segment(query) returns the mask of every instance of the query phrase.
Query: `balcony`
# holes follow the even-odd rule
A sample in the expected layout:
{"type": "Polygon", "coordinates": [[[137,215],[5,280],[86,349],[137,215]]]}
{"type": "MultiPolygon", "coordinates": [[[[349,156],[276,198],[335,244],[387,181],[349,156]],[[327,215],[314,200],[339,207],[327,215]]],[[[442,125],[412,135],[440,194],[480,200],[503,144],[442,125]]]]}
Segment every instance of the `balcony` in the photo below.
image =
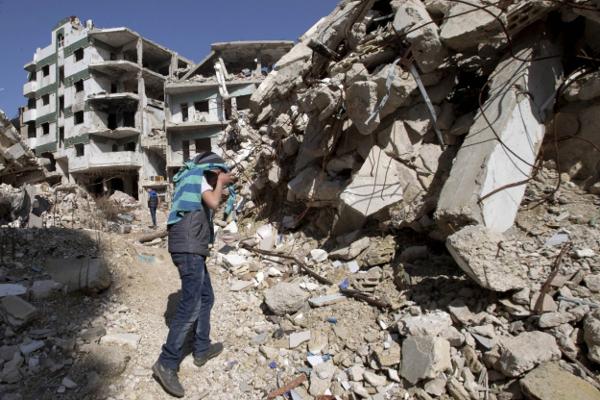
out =
{"type": "Polygon", "coordinates": [[[39,88],[38,87],[37,81],[29,81],[23,85],[23,95],[27,97],[35,95],[35,91],[39,88]]]}
{"type": "Polygon", "coordinates": [[[29,109],[23,112],[23,122],[27,123],[25,122],[35,121],[37,117],[37,110],[35,109],[29,109]]]}
{"type": "Polygon", "coordinates": [[[136,169],[141,167],[142,163],[141,158],[141,154],[136,152],[121,151],[119,152],[95,153],[69,159],[69,170],[72,172],[88,172],[115,169],[136,169]]]}

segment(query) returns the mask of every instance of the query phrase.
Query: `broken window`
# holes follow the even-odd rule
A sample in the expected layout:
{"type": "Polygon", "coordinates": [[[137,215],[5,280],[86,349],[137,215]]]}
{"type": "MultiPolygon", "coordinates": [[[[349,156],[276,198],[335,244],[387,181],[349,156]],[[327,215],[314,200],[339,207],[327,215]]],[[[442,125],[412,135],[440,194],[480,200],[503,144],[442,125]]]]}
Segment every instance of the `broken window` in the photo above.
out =
{"type": "Polygon", "coordinates": [[[117,128],[117,115],[114,113],[112,113],[108,115],[108,119],[107,124],[108,129],[113,130],[117,128]]]}
{"type": "Polygon", "coordinates": [[[28,101],[27,108],[31,110],[32,109],[36,109],[36,99],[34,98],[29,98],[28,101]]]}
{"type": "Polygon", "coordinates": [[[34,72],[29,72],[28,75],[28,81],[31,82],[36,80],[36,77],[34,72]]]}
{"type": "Polygon", "coordinates": [[[44,77],[49,76],[50,72],[50,67],[49,65],[45,65],[42,69],[42,72],[44,77]]]}
{"type": "Polygon", "coordinates": [[[202,139],[196,139],[195,142],[195,153],[198,154],[206,151],[210,151],[211,149],[211,142],[209,138],[206,138],[202,139]]]}
{"type": "Polygon", "coordinates": [[[84,121],[84,111],[74,112],[74,123],[75,125],[82,124],[84,121]]]}
{"type": "Polygon", "coordinates": [[[33,123],[29,123],[28,122],[27,127],[28,138],[34,138],[36,137],[36,133],[35,124],[33,123]]]}
{"type": "Polygon", "coordinates": [[[185,161],[189,160],[190,156],[190,142],[187,140],[182,141],[183,160],[185,161]]]}
{"type": "Polygon", "coordinates": [[[78,49],[74,52],[75,62],[82,60],[84,56],[84,49],[82,48],[78,49]]]}
{"type": "Polygon", "coordinates": [[[231,99],[228,99],[223,101],[224,107],[225,119],[228,120],[231,118],[232,110],[231,99]]]}
{"type": "Polygon", "coordinates": [[[80,157],[84,155],[84,145],[82,144],[75,144],[74,148],[75,146],[76,157],[80,157]]]}
{"type": "Polygon", "coordinates": [[[59,130],[59,145],[61,148],[64,147],[64,127],[60,127],[59,130]]]}
{"type": "Polygon", "coordinates": [[[236,101],[237,109],[240,110],[246,110],[250,108],[250,95],[244,95],[246,96],[242,96],[236,97],[236,101]]]}
{"type": "Polygon", "coordinates": [[[181,107],[182,116],[182,120],[183,122],[188,121],[188,107],[187,103],[183,103],[179,106],[181,107]]]}
{"type": "Polygon", "coordinates": [[[126,127],[135,127],[135,112],[124,112],[123,115],[123,126],[126,127]]]}
{"type": "Polygon", "coordinates": [[[84,89],[84,84],[83,80],[78,80],[80,81],[75,82],[75,89],[76,93],[82,92],[84,89]]]}
{"type": "Polygon", "coordinates": [[[64,73],[64,67],[59,67],[59,81],[60,83],[64,83],[65,74],[64,73]]]}
{"type": "Polygon", "coordinates": [[[201,102],[196,102],[194,103],[194,107],[197,112],[209,112],[209,102],[207,101],[199,101],[201,102]]]}
{"type": "Polygon", "coordinates": [[[59,99],[59,112],[61,116],[64,114],[64,96],[60,96],[59,99]]]}
{"type": "Polygon", "coordinates": [[[124,150],[130,152],[135,152],[136,150],[136,143],[134,142],[129,142],[124,145],[124,150]]]}
{"type": "Polygon", "coordinates": [[[47,94],[42,96],[42,102],[43,106],[48,105],[50,101],[50,99],[49,94],[47,94]]]}
{"type": "Polygon", "coordinates": [[[112,147],[112,152],[117,152],[119,151],[119,147],[118,144],[113,144],[112,147]]]}
{"type": "Polygon", "coordinates": [[[43,123],[42,125],[42,129],[43,135],[46,135],[50,133],[49,124],[50,123],[43,123]]]}
{"type": "Polygon", "coordinates": [[[57,39],[58,47],[63,47],[64,45],[64,35],[62,33],[58,33],[57,35],[57,39]]]}

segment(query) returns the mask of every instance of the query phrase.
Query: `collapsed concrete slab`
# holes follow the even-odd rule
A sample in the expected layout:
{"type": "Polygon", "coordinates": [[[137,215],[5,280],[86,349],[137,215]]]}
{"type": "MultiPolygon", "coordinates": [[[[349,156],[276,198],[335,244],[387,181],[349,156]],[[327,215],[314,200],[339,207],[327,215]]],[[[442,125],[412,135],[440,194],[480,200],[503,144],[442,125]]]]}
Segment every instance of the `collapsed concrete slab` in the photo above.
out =
{"type": "Polygon", "coordinates": [[[559,49],[547,40],[540,40],[535,43],[529,42],[516,51],[519,61],[508,55],[498,66],[492,75],[489,86],[489,98],[475,117],[475,121],[457,155],[449,177],[443,187],[435,216],[441,230],[448,233],[459,230],[461,226],[475,223],[484,225],[495,232],[503,232],[512,226],[525,191],[525,184],[504,188],[529,178],[545,133],[544,121],[545,112],[552,103],[562,69],[559,57],[552,57],[533,62],[527,61],[533,57],[555,56],[560,53],[559,49]]]}
{"type": "Polygon", "coordinates": [[[386,208],[404,200],[404,188],[408,183],[407,175],[413,174],[416,181],[416,173],[402,163],[391,158],[378,146],[374,146],[361,168],[350,183],[340,195],[341,205],[339,221],[335,228],[337,232],[348,232],[361,226],[367,218],[379,213],[385,213],[386,208]]]}
{"type": "Polygon", "coordinates": [[[514,289],[519,289],[526,286],[526,271],[521,265],[515,251],[510,251],[511,242],[503,235],[492,231],[482,226],[468,226],[447,238],[446,246],[460,268],[471,278],[481,286],[490,290],[502,292],[514,289]],[[500,245],[503,249],[499,255],[500,245]]]}
{"type": "Polygon", "coordinates": [[[483,41],[501,32],[501,26],[496,17],[501,16],[502,10],[497,7],[487,4],[480,0],[470,0],[470,4],[462,3],[455,3],[450,9],[444,23],[441,27],[440,37],[445,45],[455,50],[459,51],[475,47],[483,41]]]}

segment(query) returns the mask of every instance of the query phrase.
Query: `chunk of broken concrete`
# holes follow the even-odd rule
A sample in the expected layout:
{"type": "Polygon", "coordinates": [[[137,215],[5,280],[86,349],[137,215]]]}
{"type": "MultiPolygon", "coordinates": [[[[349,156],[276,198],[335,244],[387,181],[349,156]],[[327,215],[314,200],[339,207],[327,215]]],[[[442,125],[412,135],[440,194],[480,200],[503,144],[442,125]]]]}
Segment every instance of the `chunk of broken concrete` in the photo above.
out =
{"type": "Polygon", "coordinates": [[[418,65],[423,72],[430,72],[435,70],[443,61],[446,53],[438,34],[438,27],[432,20],[423,3],[418,0],[407,0],[398,5],[393,24],[394,30],[402,37],[411,44],[412,53],[415,60],[418,65]]]}
{"type": "Polygon", "coordinates": [[[332,360],[319,364],[313,368],[310,377],[310,386],[309,391],[311,395],[316,396],[323,395],[328,390],[335,372],[336,368],[334,365],[332,360]]]}
{"type": "Polygon", "coordinates": [[[365,236],[358,240],[357,240],[350,244],[350,246],[334,251],[329,254],[329,257],[334,260],[338,259],[340,260],[349,261],[354,259],[360,255],[363,251],[369,247],[370,241],[369,237],[365,236]]]}
{"type": "MultiPolygon", "coordinates": [[[[512,227],[527,185],[514,185],[514,183],[528,179],[531,173],[545,134],[545,113],[552,104],[546,100],[552,98],[559,78],[562,72],[562,66],[559,59],[550,57],[538,62],[517,61],[509,55],[499,63],[491,77],[489,98],[476,116],[467,136],[454,161],[450,175],[444,184],[439,199],[435,216],[440,228],[449,234],[468,224],[481,224],[497,232],[503,232],[512,227]],[[523,90],[532,96],[522,96],[523,90]]],[[[515,49],[515,54],[522,59],[559,54],[560,50],[549,41],[539,39],[534,35],[515,49]]],[[[459,32],[468,32],[469,28],[455,26],[462,23],[463,18],[448,18],[442,29],[442,37],[456,27],[459,32]]],[[[475,35],[469,35],[469,41],[479,42],[475,35]]],[[[468,6],[458,4],[452,10],[457,10],[468,6]]],[[[469,19],[478,14],[470,13],[469,19]]],[[[479,26],[479,22],[473,22],[475,27],[479,26]]]]}
{"type": "Polygon", "coordinates": [[[378,146],[374,146],[368,156],[363,165],[351,182],[344,190],[340,196],[341,204],[341,211],[339,220],[336,226],[336,232],[340,233],[347,232],[360,228],[367,218],[380,213],[384,216],[389,207],[400,202],[404,199],[404,188],[411,185],[422,190],[417,178],[416,172],[403,164],[391,158],[378,146]]]}
{"type": "Polygon", "coordinates": [[[499,246],[509,241],[501,234],[493,232],[485,227],[480,226],[468,226],[448,237],[446,243],[447,248],[458,265],[468,276],[481,286],[490,290],[501,292],[526,287],[526,274],[518,259],[517,255],[509,251],[502,252],[502,256],[498,257],[499,246]]]}
{"type": "Polygon", "coordinates": [[[520,382],[521,387],[528,398],[539,400],[600,400],[600,392],[589,383],[582,379],[568,372],[562,368],[556,363],[546,363],[538,367],[526,375],[520,382]]]}
{"type": "Polygon", "coordinates": [[[0,284],[0,298],[8,296],[17,296],[25,294],[27,290],[23,285],[17,284],[6,283],[4,284],[0,284]]]}
{"type": "Polygon", "coordinates": [[[588,353],[587,355],[588,359],[596,363],[600,364],[600,309],[596,309],[587,315],[587,316],[584,320],[583,328],[584,332],[584,340],[588,348],[588,353]]]}
{"type": "Polygon", "coordinates": [[[31,304],[17,296],[6,296],[0,300],[0,314],[6,323],[15,328],[19,328],[23,327],[32,321],[37,315],[37,309],[31,304]]]}
{"type": "Polygon", "coordinates": [[[304,331],[300,332],[295,332],[289,335],[289,348],[292,349],[297,347],[303,343],[308,342],[311,338],[311,331],[304,331]]]}
{"type": "Polygon", "coordinates": [[[339,293],[334,294],[326,295],[310,298],[308,301],[311,306],[316,307],[322,307],[331,305],[339,303],[345,301],[347,298],[343,294],[339,293]]]}
{"type": "Polygon", "coordinates": [[[401,334],[416,336],[437,336],[442,332],[452,326],[452,320],[450,314],[438,310],[431,313],[424,314],[417,316],[412,316],[402,319],[398,324],[398,329],[401,334]]]}
{"type": "Polygon", "coordinates": [[[505,337],[500,340],[500,346],[501,356],[498,362],[499,369],[505,376],[514,377],[518,376],[534,368],[539,364],[559,359],[562,355],[554,337],[544,332],[536,331],[531,332],[524,332],[514,337],[505,337]]]}
{"type": "Polygon", "coordinates": [[[97,293],[110,287],[111,283],[111,275],[105,263],[101,259],[84,257],[85,258],[55,259],[50,259],[46,261],[46,270],[51,276],[53,280],[64,285],[69,292],[80,291],[93,293],[97,293]]]}
{"type": "Polygon", "coordinates": [[[300,288],[299,285],[285,282],[281,282],[265,291],[265,303],[272,312],[277,315],[293,314],[302,308],[309,296],[309,294],[300,288]]]}
{"type": "Polygon", "coordinates": [[[501,26],[495,17],[501,16],[502,11],[499,7],[485,5],[485,9],[480,9],[485,4],[480,0],[474,0],[470,3],[453,3],[453,4],[441,27],[440,37],[445,45],[455,50],[459,51],[475,47],[485,40],[494,36],[494,34],[501,32],[501,26]]]}
{"type": "Polygon", "coordinates": [[[440,373],[445,371],[451,369],[450,345],[446,339],[429,336],[408,336],[402,344],[402,359],[400,371],[401,376],[411,383],[414,384],[423,379],[434,378],[440,373]]]}

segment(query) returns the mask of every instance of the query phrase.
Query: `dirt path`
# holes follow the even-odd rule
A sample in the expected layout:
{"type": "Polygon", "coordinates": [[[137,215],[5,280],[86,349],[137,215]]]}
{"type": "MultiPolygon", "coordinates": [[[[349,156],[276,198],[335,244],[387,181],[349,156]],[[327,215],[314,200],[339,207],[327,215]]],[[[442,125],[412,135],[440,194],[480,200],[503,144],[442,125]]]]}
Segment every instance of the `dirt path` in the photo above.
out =
{"type": "MultiPolygon", "coordinates": [[[[260,300],[252,294],[230,292],[226,272],[215,265],[213,259],[209,265],[216,300],[212,316],[212,340],[225,342],[225,350],[221,356],[208,362],[201,370],[194,366],[189,355],[181,366],[180,376],[187,393],[186,398],[195,399],[203,398],[218,399],[244,399],[263,398],[263,392],[254,390],[251,382],[262,376],[257,371],[269,372],[266,368],[267,360],[258,356],[258,346],[248,347],[247,335],[252,334],[254,327],[272,329],[260,309],[260,300]]],[[[150,368],[155,361],[168,332],[165,316],[175,310],[180,284],[179,276],[165,249],[156,249],[139,246],[135,249],[143,256],[135,258],[133,265],[123,265],[124,271],[116,271],[120,275],[126,272],[128,283],[120,287],[118,295],[111,302],[127,308],[125,320],[130,323],[141,337],[140,345],[129,362],[125,373],[114,383],[116,399],[165,399],[170,398],[152,378],[150,368]]]]}

